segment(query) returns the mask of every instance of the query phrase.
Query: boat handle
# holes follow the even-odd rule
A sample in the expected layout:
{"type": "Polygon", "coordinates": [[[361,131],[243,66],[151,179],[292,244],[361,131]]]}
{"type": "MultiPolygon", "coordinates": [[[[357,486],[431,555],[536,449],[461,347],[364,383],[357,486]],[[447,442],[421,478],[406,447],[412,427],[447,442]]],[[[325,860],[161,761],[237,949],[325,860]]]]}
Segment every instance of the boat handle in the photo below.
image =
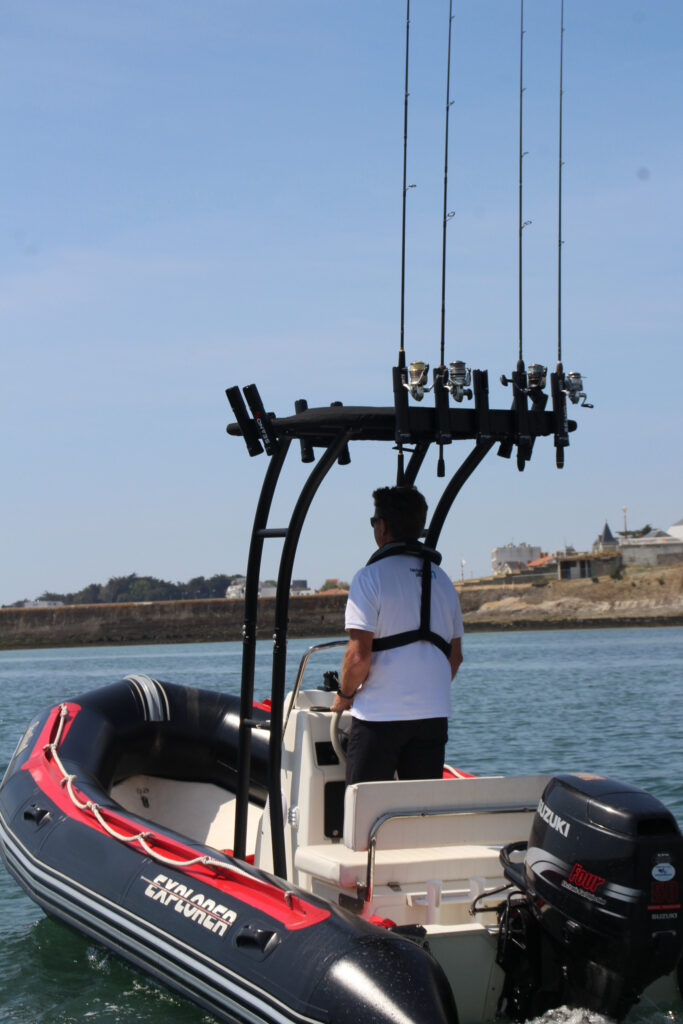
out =
{"type": "Polygon", "coordinates": [[[511,854],[522,851],[526,851],[528,845],[528,841],[519,841],[505,846],[500,850],[499,857],[505,876],[519,888],[523,890],[526,888],[526,882],[524,868],[524,863],[516,863],[511,860],[511,854]]]}
{"type": "Polygon", "coordinates": [[[33,804],[30,809],[26,809],[23,816],[25,820],[32,820],[39,826],[50,817],[50,813],[47,809],[41,808],[33,804]]]}

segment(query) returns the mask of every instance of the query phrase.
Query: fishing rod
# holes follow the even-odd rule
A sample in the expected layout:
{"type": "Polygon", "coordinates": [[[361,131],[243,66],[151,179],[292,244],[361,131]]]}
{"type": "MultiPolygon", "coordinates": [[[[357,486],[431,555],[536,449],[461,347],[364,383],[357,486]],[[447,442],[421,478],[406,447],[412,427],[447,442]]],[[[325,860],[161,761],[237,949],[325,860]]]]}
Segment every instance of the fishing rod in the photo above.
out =
{"type": "Polygon", "coordinates": [[[523,471],[532,454],[533,442],[529,426],[528,398],[531,398],[533,408],[543,409],[548,397],[542,392],[546,379],[546,367],[539,364],[531,364],[528,375],[525,368],[523,346],[523,231],[532,221],[523,219],[523,160],[526,153],[523,147],[524,88],[524,0],[520,0],[519,67],[519,84],[518,201],[518,358],[516,368],[509,377],[501,376],[501,382],[506,386],[512,383],[513,397],[513,407],[516,423],[514,436],[501,444],[498,454],[506,458],[510,456],[513,444],[517,445],[517,466],[519,471],[523,471]]]}
{"type": "Polygon", "coordinates": [[[582,374],[576,371],[565,374],[563,364],[562,335],[562,249],[564,242],[562,234],[563,180],[563,103],[564,91],[563,87],[564,65],[564,0],[561,0],[560,9],[559,106],[558,177],[558,250],[557,273],[557,359],[556,372],[551,375],[551,389],[556,426],[555,433],[556,466],[561,469],[564,465],[564,449],[569,444],[566,407],[567,397],[574,405],[581,401],[582,407],[592,408],[584,389],[582,374]]]}
{"type": "Polygon", "coordinates": [[[400,343],[398,357],[398,365],[402,370],[405,366],[404,330],[405,326],[405,276],[406,254],[406,201],[408,188],[415,187],[407,185],[407,157],[408,123],[409,77],[410,8],[410,0],[406,1],[405,71],[404,98],[403,164],[402,207],[401,269],[400,314],[400,343]]]}
{"type": "Polygon", "coordinates": [[[556,372],[551,375],[551,390],[556,424],[554,436],[556,467],[561,470],[564,466],[564,449],[569,443],[567,428],[566,393],[562,356],[562,206],[563,132],[563,68],[564,46],[564,0],[561,1],[559,96],[558,184],[558,250],[557,273],[557,357],[556,372]]]}
{"type": "Polygon", "coordinates": [[[448,161],[450,108],[452,104],[450,97],[450,82],[453,14],[452,9],[452,0],[449,0],[449,17],[447,59],[444,155],[443,200],[442,245],[441,292],[440,344],[440,358],[439,365],[434,371],[434,383],[435,401],[439,426],[439,454],[437,466],[437,477],[445,477],[445,465],[443,457],[443,445],[451,442],[451,435],[448,423],[448,375],[445,365],[445,329],[446,283],[447,226],[450,219],[454,216],[454,212],[448,210],[448,161]]]}
{"type": "Polygon", "coordinates": [[[583,379],[580,373],[574,372],[564,375],[562,357],[562,248],[563,244],[562,231],[563,167],[563,101],[564,25],[564,0],[560,2],[560,50],[559,73],[559,132],[558,155],[558,245],[557,314],[557,372],[561,379],[564,393],[576,405],[580,399],[583,407],[592,408],[583,389],[583,379]]]}
{"type": "Polygon", "coordinates": [[[449,0],[449,20],[446,89],[445,124],[444,166],[443,201],[442,249],[441,309],[440,352],[440,367],[444,369],[445,351],[445,301],[446,279],[447,223],[454,215],[453,211],[448,212],[448,156],[449,134],[449,117],[451,104],[450,95],[451,49],[453,16],[452,11],[452,0],[449,0]]]}
{"type": "Polygon", "coordinates": [[[519,158],[518,229],[518,361],[523,364],[523,229],[532,222],[523,220],[523,159],[526,154],[523,148],[523,95],[525,90],[523,82],[524,58],[524,0],[520,0],[520,42],[519,65],[519,158]]]}
{"type": "Polygon", "coordinates": [[[558,155],[558,227],[557,300],[557,360],[558,372],[562,372],[562,247],[563,243],[562,234],[562,202],[563,170],[563,70],[564,42],[564,0],[561,0],[560,52],[559,73],[559,132],[558,155]]]}
{"type": "MultiPolygon", "coordinates": [[[[415,185],[408,186],[407,181],[408,104],[409,96],[409,53],[410,31],[410,0],[406,0],[405,70],[404,93],[403,169],[402,200],[401,272],[400,305],[400,341],[398,357],[398,370],[401,375],[405,375],[405,280],[406,258],[406,221],[407,191],[415,185]]],[[[404,457],[402,436],[400,430],[397,434],[398,459],[397,472],[397,485],[401,486],[404,482],[404,457]]]]}
{"type": "Polygon", "coordinates": [[[402,253],[401,258],[401,304],[399,363],[393,369],[393,385],[396,422],[395,436],[398,453],[397,484],[404,484],[403,445],[412,441],[410,418],[407,397],[409,393],[418,402],[428,392],[434,389],[439,449],[437,476],[444,477],[443,445],[452,442],[448,397],[450,392],[458,403],[466,396],[472,398],[472,392],[466,388],[471,378],[471,372],[463,362],[452,363],[449,371],[445,365],[445,309],[447,224],[454,214],[448,211],[448,161],[450,97],[450,81],[452,42],[453,0],[449,0],[449,14],[445,120],[442,249],[442,270],[440,364],[433,370],[433,384],[428,384],[429,363],[414,360],[406,368],[405,357],[404,330],[406,216],[406,199],[408,190],[415,186],[407,184],[407,143],[410,3],[406,2],[406,45],[404,113],[402,253]]]}

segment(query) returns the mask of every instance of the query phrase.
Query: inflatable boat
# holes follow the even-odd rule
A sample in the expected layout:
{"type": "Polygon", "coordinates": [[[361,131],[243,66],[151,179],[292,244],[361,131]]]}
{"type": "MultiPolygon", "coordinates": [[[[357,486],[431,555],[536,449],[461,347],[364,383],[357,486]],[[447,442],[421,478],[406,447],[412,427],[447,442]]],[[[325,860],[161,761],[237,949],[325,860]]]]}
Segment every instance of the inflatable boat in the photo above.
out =
{"type": "Polygon", "coordinates": [[[20,741],[0,789],[0,848],[8,870],[42,908],[122,956],[225,1021],[450,1024],[490,1019],[500,1007],[517,1020],[563,1002],[590,1007],[621,1017],[652,982],[648,995],[666,1003],[676,999],[675,969],[683,943],[678,882],[683,871],[683,841],[673,816],[654,798],[631,787],[591,776],[472,778],[447,767],[443,780],[343,785],[344,722],[330,710],[334,694],[322,676],[313,689],[303,684],[303,667],[285,706],[282,784],[277,812],[285,836],[286,875],[274,875],[268,792],[270,707],[253,706],[245,857],[234,857],[240,721],[238,698],[135,676],[73,698],[34,718],[20,741]]]}

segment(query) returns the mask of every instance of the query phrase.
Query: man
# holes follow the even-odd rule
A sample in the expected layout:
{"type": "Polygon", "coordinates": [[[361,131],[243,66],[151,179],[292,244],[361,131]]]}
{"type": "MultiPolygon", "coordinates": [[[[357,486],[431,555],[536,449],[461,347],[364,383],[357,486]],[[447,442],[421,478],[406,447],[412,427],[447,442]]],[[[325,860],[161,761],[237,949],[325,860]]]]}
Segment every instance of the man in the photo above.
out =
{"type": "Polygon", "coordinates": [[[332,711],[351,709],[353,720],[347,755],[346,782],[391,780],[396,772],[403,779],[441,778],[443,768],[450,706],[450,684],[462,661],[461,640],[464,628],[457,594],[452,583],[438,565],[441,557],[418,542],[426,521],[427,506],[424,497],[412,487],[385,487],[374,491],[375,513],[371,521],[378,550],[352,580],[344,621],[350,639],[342,663],[340,686],[332,711]]]}

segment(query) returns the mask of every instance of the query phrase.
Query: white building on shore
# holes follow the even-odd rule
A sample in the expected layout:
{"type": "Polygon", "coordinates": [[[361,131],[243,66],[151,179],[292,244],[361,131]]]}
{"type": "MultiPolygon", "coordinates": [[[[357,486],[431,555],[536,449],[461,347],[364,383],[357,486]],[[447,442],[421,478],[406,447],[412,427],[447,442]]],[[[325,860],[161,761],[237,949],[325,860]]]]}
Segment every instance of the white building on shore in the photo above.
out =
{"type": "Polygon", "coordinates": [[[492,548],[491,557],[492,571],[493,575],[501,575],[506,574],[524,569],[530,561],[538,559],[541,554],[541,548],[523,543],[517,545],[510,543],[502,547],[492,548]]]}
{"type": "Polygon", "coordinates": [[[678,540],[683,541],[683,519],[681,519],[669,527],[667,531],[668,534],[678,540]]]}
{"type": "MultiPolygon", "coordinates": [[[[233,582],[226,590],[225,597],[228,599],[244,599],[246,588],[246,577],[238,577],[233,582]]],[[[314,593],[310,589],[306,580],[293,580],[289,591],[292,596],[308,595],[314,593]]],[[[271,581],[260,581],[258,591],[259,597],[272,598],[276,596],[277,589],[275,584],[271,581]]]]}
{"type": "MultiPolygon", "coordinates": [[[[623,565],[656,566],[674,564],[683,560],[683,537],[660,529],[653,529],[643,536],[622,539],[620,546],[623,565]]],[[[674,530],[681,526],[682,521],[670,528],[674,530]]]]}

